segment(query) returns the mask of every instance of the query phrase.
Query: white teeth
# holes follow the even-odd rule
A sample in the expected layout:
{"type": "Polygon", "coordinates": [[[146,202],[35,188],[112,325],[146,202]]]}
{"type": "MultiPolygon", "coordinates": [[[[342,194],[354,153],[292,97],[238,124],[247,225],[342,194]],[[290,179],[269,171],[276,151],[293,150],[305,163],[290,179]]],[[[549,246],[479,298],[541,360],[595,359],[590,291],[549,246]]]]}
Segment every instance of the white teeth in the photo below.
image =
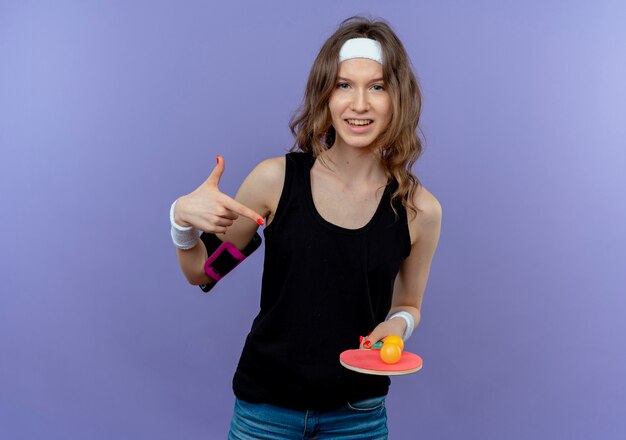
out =
{"type": "Polygon", "coordinates": [[[369,120],[365,120],[347,119],[348,123],[352,125],[368,125],[373,121],[369,120]]]}

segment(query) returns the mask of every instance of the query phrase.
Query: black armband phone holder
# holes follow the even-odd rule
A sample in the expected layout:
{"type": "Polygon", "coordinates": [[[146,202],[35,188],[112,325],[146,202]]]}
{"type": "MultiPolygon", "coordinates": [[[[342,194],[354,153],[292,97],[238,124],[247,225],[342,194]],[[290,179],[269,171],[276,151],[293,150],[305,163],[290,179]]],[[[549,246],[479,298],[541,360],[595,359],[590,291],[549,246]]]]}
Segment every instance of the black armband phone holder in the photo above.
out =
{"type": "Polygon", "coordinates": [[[202,232],[200,237],[206,248],[209,256],[205,263],[204,268],[205,273],[216,282],[212,283],[199,285],[203,292],[208,292],[214,287],[216,283],[226,275],[259,247],[262,241],[261,237],[257,232],[253,237],[246,247],[241,251],[230,242],[223,242],[213,233],[202,232]]]}

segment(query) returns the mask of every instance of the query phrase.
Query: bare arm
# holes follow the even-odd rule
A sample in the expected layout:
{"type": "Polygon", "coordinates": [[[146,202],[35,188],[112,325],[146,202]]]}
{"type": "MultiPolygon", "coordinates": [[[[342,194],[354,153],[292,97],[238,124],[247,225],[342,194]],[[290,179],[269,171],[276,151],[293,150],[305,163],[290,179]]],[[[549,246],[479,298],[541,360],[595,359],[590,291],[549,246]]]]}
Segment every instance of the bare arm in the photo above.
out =
{"type": "MultiPolygon", "coordinates": [[[[403,261],[395,281],[390,314],[400,311],[405,311],[412,314],[416,328],[421,318],[421,306],[429,275],[430,268],[440,235],[442,215],[442,209],[437,199],[428,192],[424,192],[420,201],[416,204],[424,211],[417,215],[411,225],[416,240],[412,243],[410,255],[403,261]]],[[[378,325],[369,337],[372,344],[385,337],[393,334],[402,335],[406,328],[406,322],[401,318],[395,318],[378,325]]]]}
{"type": "MultiPolygon", "coordinates": [[[[195,191],[178,199],[174,220],[182,226],[192,225],[201,230],[214,233],[223,241],[232,242],[240,251],[249,243],[259,226],[258,219],[267,218],[272,214],[281,192],[284,178],[284,158],[274,158],[261,162],[245,179],[238,191],[236,197],[232,199],[218,190],[217,185],[224,169],[223,158],[220,162],[208,180],[195,191]]],[[[201,240],[196,246],[187,250],[176,249],[179,264],[188,282],[195,285],[202,284],[209,284],[214,281],[204,273],[204,263],[208,257],[204,244],[201,240]]]]}

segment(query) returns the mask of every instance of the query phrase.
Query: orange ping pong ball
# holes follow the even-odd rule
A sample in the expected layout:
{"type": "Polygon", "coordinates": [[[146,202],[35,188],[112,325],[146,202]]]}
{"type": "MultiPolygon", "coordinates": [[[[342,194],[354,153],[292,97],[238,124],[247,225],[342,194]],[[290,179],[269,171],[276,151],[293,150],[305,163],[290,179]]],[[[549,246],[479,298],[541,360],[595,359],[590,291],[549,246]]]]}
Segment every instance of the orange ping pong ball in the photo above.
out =
{"type": "Polygon", "coordinates": [[[389,335],[391,336],[387,336],[384,340],[384,343],[392,343],[397,345],[400,346],[401,350],[405,349],[404,348],[404,343],[403,339],[399,336],[395,335],[389,335]]]}
{"type": "Polygon", "coordinates": [[[402,350],[399,345],[393,343],[389,343],[385,341],[380,351],[380,357],[383,362],[389,364],[393,364],[397,363],[400,359],[402,355],[402,350]]]}

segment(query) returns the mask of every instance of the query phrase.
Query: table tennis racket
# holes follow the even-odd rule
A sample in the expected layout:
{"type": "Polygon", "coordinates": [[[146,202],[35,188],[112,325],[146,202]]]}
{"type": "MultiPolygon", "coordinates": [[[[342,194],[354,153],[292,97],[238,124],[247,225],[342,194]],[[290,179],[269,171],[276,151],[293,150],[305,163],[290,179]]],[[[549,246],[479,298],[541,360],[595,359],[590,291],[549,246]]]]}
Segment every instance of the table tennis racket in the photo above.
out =
{"type": "Polygon", "coordinates": [[[350,349],[343,351],[340,355],[340,363],[346,368],[360,373],[376,375],[403,375],[413,373],[419,371],[422,367],[423,362],[420,356],[409,352],[404,351],[399,361],[393,364],[388,364],[382,361],[380,357],[380,349],[350,349]]]}

